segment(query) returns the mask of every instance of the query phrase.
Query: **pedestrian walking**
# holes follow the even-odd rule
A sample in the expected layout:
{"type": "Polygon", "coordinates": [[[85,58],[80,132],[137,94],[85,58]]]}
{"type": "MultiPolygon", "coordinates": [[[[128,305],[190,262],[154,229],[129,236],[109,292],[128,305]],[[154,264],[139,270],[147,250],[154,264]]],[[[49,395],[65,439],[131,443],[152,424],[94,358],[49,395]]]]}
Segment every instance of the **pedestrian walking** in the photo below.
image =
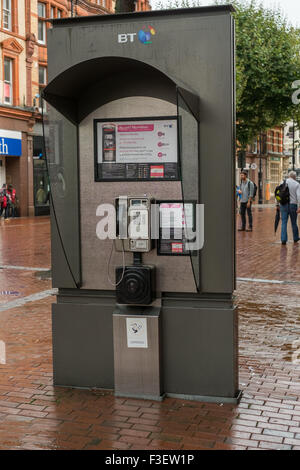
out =
{"type": "Polygon", "coordinates": [[[13,218],[15,218],[16,214],[16,190],[14,189],[12,184],[9,184],[7,194],[8,192],[9,202],[9,216],[13,218]]]}
{"type": "Polygon", "coordinates": [[[253,228],[252,204],[254,197],[255,185],[248,177],[248,173],[246,170],[242,170],[241,175],[241,181],[240,188],[237,192],[241,195],[240,202],[240,206],[241,224],[242,222],[241,228],[237,229],[240,231],[245,231],[252,232],[253,228]],[[246,212],[248,217],[248,229],[246,229],[246,212]]]}
{"type": "Polygon", "coordinates": [[[286,245],[288,240],[287,227],[289,216],[290,218],[292,227],[294,243],[297,244],[300,239],[299,236],[299,231],[297,223],[297,216],[300,212],[300,185],[296,179],[297,174],[293,171],[291,171],[287,180],[286,180],[279,186],[275,190],[275,196],[277,201],[280,205],[280,211],[282,224],[281,227],[281,241],[282,245],[286,245]]]}
{"type": "Polygon", "coordinates": [[[8,203],[7,188],[5,183],[4,183],[0,191],[0,218],[4,213],[4,218],[7,219],[8,215],[8,203]]]}
{"type": "Polygon", "coordinates": [[[5,220],[9,219],[11,217],[12,205],[11,194],[7,187],[6,192],[6,205],[5,216],[5,220]]]}

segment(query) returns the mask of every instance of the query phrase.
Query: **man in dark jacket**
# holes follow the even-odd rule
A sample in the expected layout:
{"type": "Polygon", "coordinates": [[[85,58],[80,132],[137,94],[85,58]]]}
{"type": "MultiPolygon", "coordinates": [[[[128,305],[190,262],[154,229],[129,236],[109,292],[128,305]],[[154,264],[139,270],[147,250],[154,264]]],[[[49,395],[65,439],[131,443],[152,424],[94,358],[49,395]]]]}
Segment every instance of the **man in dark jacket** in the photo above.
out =
{"type": "Polygon", "coordinates": [[[296,172],[292,171],[289,174],[289,178],[285,181],[289,189],[289,202],[286,204],[280,204],[280,208],[282,224],[281,231],[281,239],[282,245],[286,245],[288,239],[287,226],[289,217],[290,217],[292,226],[293,235],[294,243],[297,244],[300,239],[299,236],[299,231],[297,223],[297,216],[300,212],[300,185],[296,179],[296,172]]]}
{"type": "Polygon", "coordinates": [[[252,232],[253,226],[252,208],[252,204],[254,193],[254,185],[252,181],[248,177],[248,173],[246,170],[242,170],[241,175],[241,183],[240,188],[238,192],[241,196],[240,203],[240,212],[242,224],[240,229],[237,230],[241,231],[248,231],[252,232]],[[247,211],[249,228],[246,230],[246,213],[247,211]]]}

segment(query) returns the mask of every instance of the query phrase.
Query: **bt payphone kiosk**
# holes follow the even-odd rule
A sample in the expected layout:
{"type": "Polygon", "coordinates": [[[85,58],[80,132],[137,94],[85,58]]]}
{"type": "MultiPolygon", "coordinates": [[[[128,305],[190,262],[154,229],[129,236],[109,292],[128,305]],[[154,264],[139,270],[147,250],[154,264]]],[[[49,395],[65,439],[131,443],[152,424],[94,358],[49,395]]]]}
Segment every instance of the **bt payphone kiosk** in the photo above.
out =
{"type": "Polygon", "coordinates": [[[227,402],[237,401],[237,313],[232,296],[235,284],[233,187],[234,181],[234,24],[231,5],[54,20],[48,32],[48,62],[49,82],[43,93],[48,107],[44,117],[44,134],[51,188],[51,217],[53,286],[58,288],[57,302],[52,308],[54,381],[56,385],[115,389],[116,394],[160,399],[164,395],[227,402]]]}

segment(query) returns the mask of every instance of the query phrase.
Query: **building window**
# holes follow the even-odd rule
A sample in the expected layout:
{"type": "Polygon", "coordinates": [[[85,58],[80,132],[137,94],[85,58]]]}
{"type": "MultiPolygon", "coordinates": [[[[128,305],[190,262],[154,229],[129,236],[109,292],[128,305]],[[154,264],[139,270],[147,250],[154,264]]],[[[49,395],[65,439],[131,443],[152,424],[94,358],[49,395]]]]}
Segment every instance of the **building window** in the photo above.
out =
{"type": "Polygon", "coordinates": [[[47,71],[46,67],[44,66],[39,66],[39,84],[42,85],[46,85],[47,71]]]}
{"type": "Polygon", "coordinates": [[[249,147],[250,147],[249,149],[250,153],[257,154],[257,139],[254,139],[252,143],[251,143],[249,147]]]}
{"type": "Polygon", "coordinates": [[[12,84],[13,76],[13,63],[12,59],[8,58],[4,58],[4,103],[7,104],[12,104],[13,102],[13,82],[12,84]]]}
{"type": "Polygon", "coordinates": [[[274,132],[272,131],[270,131],[270,151],[273,152],[274,152],[274,132]]]}
{"type": "Polygon", "coordinates": [[[62,11],[58,9],[57,12],[57,18],[61,18],[62,16],[62,11]]]}
{"type": "Polygon", "coordinates": [[[55,18],[55,8],[53,7],[51,7],[50,12],[50,16],[52,19],[55,18]]]}
{"type": "Polygon", "coordinates": [[[11,0],[3,0],[3,28],[9,30],[13,29],[12,28],[12,13],[11,0]]]}
{"type": "Polygon", "coordinates": [[[42,93],[47,83],[47,69],[45,66],[41,66],[40,64],[39,69],[39,108],[44,110],[45,112],[46,110],[46,104],[44,100],[42,98],[42,93]]]}
{"type": "Polygon", "coordinates": [[[11,5],[12,0],[3,0],[3,28],[7,30],[12,30],[12,3],[11,5]]]}
{"type": "Polygon", "coordinates": [[[276,150],[279,154],[280,152],[280,134],[278,131],[276,134],[276,150]]]}
{"type": "Polygon", "coordinates": [[[46,5],[43,3],[38,2],[38,42],[42,44],[46,44],[46,24],[45,20],[46,16],[46,5]]]}
{"type": "MultiPolygon", "coordinates": [[[[270,166],[270,174],[271,184],[272,182],[275,186],[276,185],[280,183],[280,165],[276,163],[271,163],[270,166]]],[[[275,190],[275,187],[274,188],[275,190]]]]}

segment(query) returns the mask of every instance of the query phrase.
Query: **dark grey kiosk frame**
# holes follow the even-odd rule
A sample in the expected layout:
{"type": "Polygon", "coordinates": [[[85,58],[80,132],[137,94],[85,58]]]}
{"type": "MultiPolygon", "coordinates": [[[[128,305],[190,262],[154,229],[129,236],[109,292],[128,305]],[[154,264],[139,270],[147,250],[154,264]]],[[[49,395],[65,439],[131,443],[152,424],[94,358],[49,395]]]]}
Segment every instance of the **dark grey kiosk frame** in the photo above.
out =
{"type": "MultiPolygon", "coordinates": [[[[134,196],[146,193],[160,200],[191,200],[204,204],[204,246],[198,254],[191,256],[158,256],[156,249],[145,255],[145,262],[156,265],[157,271],[158,303],[154,306],[156,326],[159,378],[157,397],[163,395],[208,401],[237,402],[238,396],[237,309],[233,302],[235,283],[235,214],[234,210],[235,132],[234,30],[233,7],[227,5],[129,14],[68,18],[52,21],[52,28],[48,30],[48,84],[43,93],[49,110],[44,117],[44,134],[51,185],[51,221],[53,286],[58,288],[57,302],[52,306],[54,384],[60,386],[115,389],[114,368],[113,314],[116,310],[115,290],[107,281],[106,271],[111,242],[96,238],[97,208],[100,203],[113,203],[115,197],[124,194],[134,196]],[[96,120],[116,118],[137,118],[174,115],[178,116],[179,134],[180,181],[94,181],[94,124],[96,120]],[[139,40],[138,31],[150,31],[150,25],[155,32],[148,44],[139,40]]],[[[114,253],[114,264],[121,264],[121,254],[114,253]]],[[[129,252],[126,256],[127,265],[132,260],[129,252]]]]}

